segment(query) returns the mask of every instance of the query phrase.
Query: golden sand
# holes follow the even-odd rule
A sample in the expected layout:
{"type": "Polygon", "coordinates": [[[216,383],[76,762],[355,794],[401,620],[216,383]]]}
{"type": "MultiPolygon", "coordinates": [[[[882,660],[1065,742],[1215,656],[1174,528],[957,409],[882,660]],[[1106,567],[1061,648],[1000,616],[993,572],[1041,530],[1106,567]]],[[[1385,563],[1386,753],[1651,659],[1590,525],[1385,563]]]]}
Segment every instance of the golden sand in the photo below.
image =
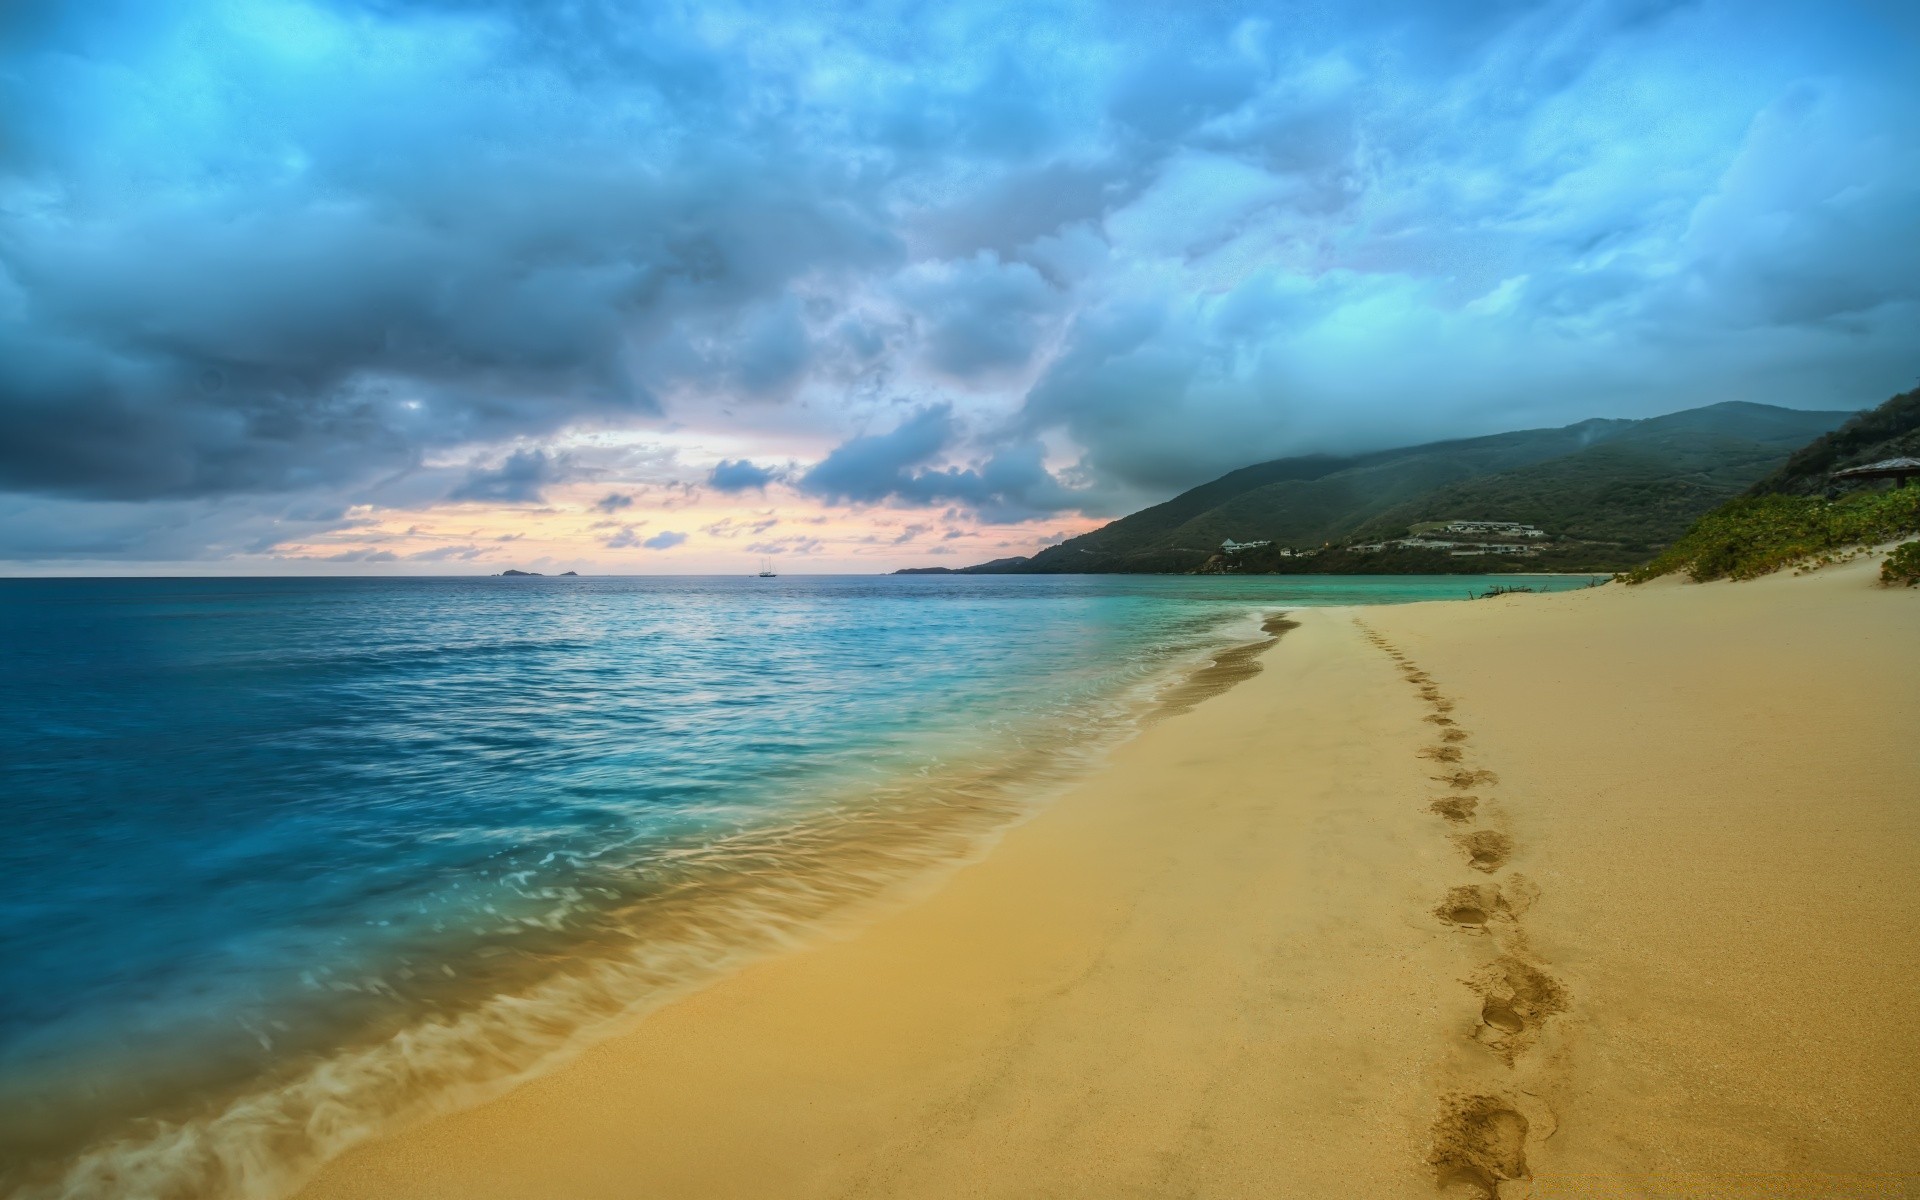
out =
{"type": "Polygon", "coordinates": [[[847,937],[759,964],[685,999],[501,1098],[362,1147],[324,1169],[304,1197],[453,1198],[1344,1196],[1886,1196],[1920,1189],[1920,593],[1877,589],[1870,560],[1806,576],[1353,610],[1309,610],[1246,681],[1148,729],[1093,774],[932,893],[847,937]]]}

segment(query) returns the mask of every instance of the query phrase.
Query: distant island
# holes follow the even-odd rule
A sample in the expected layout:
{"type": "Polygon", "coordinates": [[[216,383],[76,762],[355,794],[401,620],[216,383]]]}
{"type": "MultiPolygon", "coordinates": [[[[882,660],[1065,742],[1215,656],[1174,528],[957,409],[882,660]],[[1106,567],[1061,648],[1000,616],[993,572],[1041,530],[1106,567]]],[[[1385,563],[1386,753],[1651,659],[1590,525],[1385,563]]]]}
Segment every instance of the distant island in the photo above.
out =
{"type": "Polygon", "coordinates": [[[1031,560],[1026,556],[1011,556],[971,566],[958,568],[936,567],[904,568],[892,573],[901,575],[942,574],[973,574],[1016,573],[1031,560]]]}
{"type": "MultiPolygon", "coordinates": [[[[499,573],[499,577],[545,577],[543,573],[512,569],[508,569],[499,573]]],[[[572,577],[577,576],[577,571],[569,570],[555,577],[572,577]]]]}
{"type": "Polygon", "coordinates": [[[1593,419],[1558,428],[1529,430],[1353,455],[1306,455],[1251,465],[1028,557],[1009,557],[962,568],[910,567],[895,574],[1134,573],[1267,574],[1418,574],[1624,571],[1645,564],[1678,539],[1699,518],[1780,470],[1793,455],[1855,415],[1841,410],[1806,411],[1735,401],[1644,419],[1593,419]]]}

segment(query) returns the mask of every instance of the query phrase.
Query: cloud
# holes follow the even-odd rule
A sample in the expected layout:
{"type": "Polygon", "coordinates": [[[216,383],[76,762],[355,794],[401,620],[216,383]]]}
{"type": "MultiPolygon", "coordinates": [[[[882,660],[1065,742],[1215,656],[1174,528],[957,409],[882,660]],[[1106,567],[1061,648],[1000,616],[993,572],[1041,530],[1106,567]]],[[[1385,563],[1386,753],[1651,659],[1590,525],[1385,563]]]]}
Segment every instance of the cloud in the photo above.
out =
{"type": "Polygon", "coordinates": [[[790,554],[799,555],[812,555],[826,548],[826,544],[822,539],[806,536],[796,535],[788,537],[772,539],[748,544],[744,549],[750,553],[770,555],[790,554]]]}
{"type": "Polygon", "coordinates": [[[350,514],[344,505],[304,496],[267,501],[255,497],[147,502],[105,502],[0,494],[0,558],[18,561],[96,560],[105,561],[134,559],[152,562],[174,562],[273,554],[282,544],[303,542],[366,525],[366,518],[350,514]]]}
{"type": "Polygon", "coordinates": [[[408,561],[435,562],[452,560],[461,561],[468,561],[489,553],[486,549],[472,545],[446,545],[412,553],[405,556],[408,561]]]}
{"type": "Polygon", "coordinates": [[[778,472],[770,468],[763,468],[745,459],[735,460],[722,460],[709,472],[708,484],[721,492],[733,493],[755,489],[764,489],[767,484],[778,478],[778,472]]]}
{"type": "Polygon", "coordinates": [[[366,478],[416,464],[427,449],[545,434],[577,422],[644,420],[704,362],[683,352],[696,330],[737,328],[747,333],[734,368],[739,385],[766,392],[785,385],[805,363],[803,332],[788,293],[793,283],[891,257],[895,242],[851,177],[794,155],[792,126],[757,120],[732,49],[662,15],[600,28],[511,3],[405,8],[342,3],[301,7],[302,35],[289,39],[267,5],[188,4],[131,21],[111,5],[26,27],[2,49],[10,144],[0,170],[38,198],[0,211],[6,270],[0,296],[19,310],[0,351],[0,486],[47,493],[132,498],[277,490],[366,478]]]}
{"type": "Polygon", "coordinates": [[[0,508],[40,523],[0,531],[0,555],[175,560],[254,554],[336,529],[292,513],[538,503],[558,483],[596,480],[607,516],[688,502],[703,473],[673,463],[674,447],[727,447],[705,491],[738,495],[788,476],[765,464],[817,458],[793,483],[812,500],[849,506],[956,507],[990,522],[1142,505],[1249,461],[1744,399],[1808,406],[1863,406],[1911,383],[1920,331],[1920,147],[1920,30],[1898,6],[1741,5],[1730,0],[1553,0],[1518,6],[1389,0],[1286,18],[1247,0],[1139,15],[1123,6],[899,8],[773,3],[652,6],[186,0],[172,5],[38,5],[8,23],[0,50],[0,508]],[[913,405],[899,426],[834,443],[893,397],[913,405]]]}
{"type": "Polygon", "coordinates": [[[599,522],[595,527],[616,527],[616,532],[602,539],[602,545],[609,549],[619,549],[630,548],[642,544],[637,530],[647,523],[643,521],[635,523],[599,522]]]}
{"type": "Polygon", "coordinates": [[[635,501],[632,495],[616,492],[612,492],[603,497],[591,506],[591,510],[610,514],[631,507],[635,501]]]}
{"type": "Polygon", "coordinates": [[[989,523],[1020,521],[1039,514],[1097,505],[1098,497],[1068,488],[1046,468],[1044,446],[1034,438],[1007,445],[971,467],[931,465],[957,439],[958,429],[949,404],[919,408],[888,434],[858,436],[842,444],[800,478],[799,489],[832,502],[869,504],[890,501],[919,507],[959,501],[989,523]]]}
{"type": "Polygon", "coordinates": [[[685,532],[663,531],[639,543],[645,548],[653,550],[666,550],[680,545],[686,542],[688,536],[685,532]]]}
{"type": "Polygon", "coordinates": [[[927,264],[910,273],[899,286],[912,308],[926,323],[922,352],[936,371],[957,379],[968,380],[1026,366],[1065,302],[1032,265],[1020,262],[1005,263],[984,252],[972,258],[954,262],[927,264]]]}
{"type": "Polygon", "coordinates": [[[571,478],[571,465],[564,456],[550,454],[540,449],[514,451],[496,467],[470,469],[465,480],[448,494],[448,500],[499,503],[537,503],[543,500],[545,487],[571,478]]]}
{"type": "Polygon", "coordinates": [[[764,305],[746,314],[741,321],[736,342],[730,356],[728,377],[738,390],[758,399],[778,399],[789,393],[800,379],[811,358],[810,340],[797,303],[790,296],[778,302],[764,305]]]}
{"type": "Polygon", "coordinates": [[[912,487],[909,470],[937,456],[956,434],[950,405],[930,405],[918,409],[888,434],[859,436],[845,442],[805,473],[798,482],[801,489],[830,501],[877,502],[912,487]]]}
{"type": "Polygon", "coordinates": [[[769,516],[748,520],[744,520],[728,517],[703,527],[702,532],[716,538],[731,539],[744,535],[757,536],[782,523],[779,518],[769,516]]]}

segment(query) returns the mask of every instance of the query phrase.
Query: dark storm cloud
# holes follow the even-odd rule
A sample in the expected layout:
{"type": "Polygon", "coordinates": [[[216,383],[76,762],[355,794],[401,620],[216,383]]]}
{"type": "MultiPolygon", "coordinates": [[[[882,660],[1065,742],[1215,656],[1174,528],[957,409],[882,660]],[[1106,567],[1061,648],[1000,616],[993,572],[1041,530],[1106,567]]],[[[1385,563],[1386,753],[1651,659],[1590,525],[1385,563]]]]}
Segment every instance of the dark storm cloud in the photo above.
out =
{"type": "Polygon", "coordinates": [[[1021,441],[997,450],[979,464],[967,467],[927,465],[947,451],[959,434],[950,406],[938,405],[919,408],[889,433],[856,437],[841,445],[799,479],[797,486],[803,491],[832,502],[868,504],[892,501],[921,507],[956,502],[967,505],[988,522],[1013,521],[1081,505],[1087,499],[1063,486],[1045,467],[1043,447],[1036,441],[1021,441]]]}
{"type": "Polygon", "coordinates": [[[1033,355],[1053,316],[1063,308],[1063,297],[1050,287],[1034,267],[1025,263],[1004,263],[983,253],[977,257],[918,271],[901,286],[910,305],[926,321],[925,354],[931,365],[942,374],[965,379],[1025,365],[1033,355]]]}
{"type": "MultiPolygon", "coordinates": [[[[294,497],[328,507],[530,502],[569,477],[640,484],[554,443],[560,435],[665,425],[699,432],[721,410],[786,434],[847,438],[796,485],[834,504],[956,505],[990,521],[1148,501],[1251,460],[1741,399],[1860,406],[1911,382],[1920,335],[1920,150],[1920,30],[1897,5],[1623,0],[1188,6],[963,4],[930,8],[715,2],[695,9],[523,0],[246,0],[154,3],[0,5],[0,492],[56,523],[0,537],[0,555],[159,557],[244,554],[325,525],[291,518],[294,497]],[[915,396],[919,408],[890,433],[848,436],[885,395],[915,396]]],[[[774,440],[710,471],[716,492],[763,488],[791,450],[774,440]]]]}
{"type": "Polygon", "coordinates": [[[802,476],[797,484],[802,490],[831,501],[874,503],[912,488],[915,468],[929,461],[945,449],[956,433],[950,406],[940,405],[919,409],[888,433],[855,437],[840,446],[802,476]]]}
{"type": "Polygon", "coordinates": [[[806,360],[804,332],[780,298],[794,278],[886,259],[892,239],[843,170],[786,151],[784,130],[756,120],[745,79],[720,48],[636,28],[613,50],[646,43],[642,74],[618,88],[560,23],[511,6],[382,11],[387,23],[363,25],[314,8],[180,6],[171,25],[153,16],[116,31],[112,10],[34,23],[6,49],[12,203],[0,215],[0,302],[14,308],[0,351],[0,486],[58,494],[130,498],[283,490],[407,467],[428,447],[544,433],[581,420],[621,422],[660,411],[657,389],[676,385],[682,322],[745,326],[734,370],[742,387],[769,392],[791,380],[806,360]],[[165,132],[130,121],[133,104],[152,104],[165,132]]]}
{"type": "MultiPolygon", "coordinates": [[[[537,503],[543,500],[546,487],[572,477],[571,464],[564,456],[552,455],[542,449],[515,451],[496,467],[471,469],[465,481],[448,494],[449,500],[497,503],[537,503]]],[[[607,503],[604,499],[596,508],[607,503]]]]}
{"type": "Polygon", "coordinates": [[[129,502],[80,501],[22,495],[0,495],[0,558],[15,560],[110,560],[136,558],[151,561],[179,561],[216,556],[268,554],[284,542],[311,538],[350,528],[359,523],[335,506],[297,498],[263,502],[255,496],[208,500],[129,502]]]}

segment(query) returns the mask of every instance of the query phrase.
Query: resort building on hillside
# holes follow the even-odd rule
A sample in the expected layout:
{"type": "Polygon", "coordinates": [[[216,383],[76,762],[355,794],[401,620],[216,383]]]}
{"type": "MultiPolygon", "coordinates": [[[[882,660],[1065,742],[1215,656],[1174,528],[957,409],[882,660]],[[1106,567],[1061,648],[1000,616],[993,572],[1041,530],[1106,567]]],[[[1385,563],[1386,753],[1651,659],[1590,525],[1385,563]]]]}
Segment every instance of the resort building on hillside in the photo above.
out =
{"type": "Polygon", "coordinates": [[[1503,555],[1535,556],[1540,552],[1542,541],[1550,535],[1540,528],[1523,523],[1479,520],[1453,520],[1442,523],[1424,523],[1411,526],[1407,537],[1350,546],[1349,551],[1363,554],[1402,549],[1445,552],[1457,556],[1496,554],[1503,555]]]}
{"type": "Polygon", "coordinates": [[[1471,535],[1528,538],[1543,538],[1547,536],[1546,532],[1532,525],[1510,522],[1472,520],[1456,520],[1445,523],[1445,532],[1456,535],[1471,535]]]}
{"type": "Polygon", "coordinates": [[[1539,552],[1539,546],[1534,543],[1459,541],[1436,539],[1425,537],[1411,537],[1351,546],[1351,551],[1358,553],[1375,553],[1391,549],[1404,549],[1444,551],[1456,556],[1503,554],[1533,556],[1539,552]]]}
{"type": "Polygon", "coordinates": [[[1271,540],[1265,540],[1238,542],[1231,539],[1227,539],[1222,542],[1221,547],[1222,553],[1233,554],[1247,550],[1272,545],[1271,540]]]}

